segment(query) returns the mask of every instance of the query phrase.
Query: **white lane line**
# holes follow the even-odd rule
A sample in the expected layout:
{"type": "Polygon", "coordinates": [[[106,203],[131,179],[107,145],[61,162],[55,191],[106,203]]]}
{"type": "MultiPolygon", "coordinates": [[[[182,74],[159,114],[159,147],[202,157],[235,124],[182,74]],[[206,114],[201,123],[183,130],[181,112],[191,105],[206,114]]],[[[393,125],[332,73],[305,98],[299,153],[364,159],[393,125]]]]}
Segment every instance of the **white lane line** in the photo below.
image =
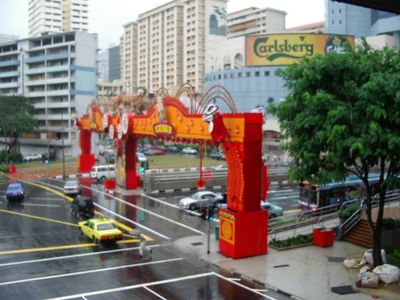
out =
{"type": "Polygon", "coordinates": [[[264,294],[259,292],[257,289],[252,289],[242,284],[235,281],[236,280],[231,280],[228,278],[220,274],[216,273],[214,273],[214,275],[225,280],[230,282],[254,293],[256,293],[256,294],[271,300],[277,300],[277,299],[264,294]]]}
{"type": "Polygon", "coordinates": [[[111,214],[116,216],[121,219],[126,221],[139,227],[153,233],[154,234],[165,239],[170,240],[170,237],[168,237],[148,227],[134,221],[123,216],[96,203],[94,203],[95,206],[111,214]]]}
{"type": "MultiPolygon", "coordinates": [[[[97,193],[99,193],[125,204],[126,205],[136,208],[145,212],[149,214],[170,222],[174,224],[185,228],[202,235],[205,235],[205,233],[189,226],[160,215],[136,205],[134,205],[126,201],[109,194],[99,190],[97,190],[85,185],[82,186],[97,193]]],[[[103,207],[97,204],[98,206],[107,211],[116,215],[129,222],[143,228],[147,228],[142,225],[122,216],[103,207]]],[[[61,190],[63,189],[59,187],[51,184],[40,182],[40,183],[44,185],[48,185],[56,188],[61,190]]],[[[167,239],[171,239],[159,233],[157,233],[157,235],[162,236],[167,239]]],[[[154,233],[157,231],[155,231],[148,229],[154,233]]]]}
{"type": "Polygon", "coordinates": [[[167,206],[174,207],[172,208],[180,209],[180,207],[176,205],[169,203],[165,201],[159,200],[162,198],[158,198],[152,197],[146,194],[142,193],[141,196],[145,197],[154,201],[157,202],[161,203],[167,206]]]}
{"type": "MultiPolygon", "coordinates": [[[[0,283],[0,286],[3,286],[16,284],[28,282],[32,282],[45,280],[49,279],[60,278],[75,276],[79,275],[110,271],[129,268],[137,267],[142,266],[159,264],[173,262],[182,260],[184,259],[180,257],[178,258],[174,258],[165,260],[157,261],[146,262],[134,264],[125,265],[113,267],[83,271],[77,272],[60,274],[56,275],[52,275],[40,277],[23,279],[19,280],[3,282],[0,283]]],[[[85,296],[87,295],[83,295],[81,296],[85,296]]]]}
{"type": "Polygon", "coordinates": [[[289,192],[296,192],[292,189],[288,189],[286,190],[272,190],[268,191],[268,194],[272,193],[276,193],[289,192]]]}
{"type": "MultiPolygon", "coordinates": [[[[51,261],[67,259],[83,257],[90,256],[106,254],[111,254],[121,252],[126,252],[136,250],[137,250],[141,247],[131,247],[127,248],[117,249],[97,252],[93,252],[78,254],[69,255],[54,257],[31,260],[23,261],[12,262],[0,264],[0,267],[4,267],[20,265],[27,264],[44,262],[51,261]]],[[[171,246],[166,244],[159,245],[161,244],[157,244],[153,245],[149,245],[148,247],[153,248],[167,246],[171,246]]]]}
{"type": "Polygon", "coordinates": [[[59,205],[53,204],[42,204],[26,203],[21,203],[25,206],[31,206],[46,207],[60,207],[59,205]]]}
{"type": "Polygon", "coordinates": [[[133,289],[146,287],[151,286],[159,285],[176,282],[186,280],[195,279],[203,277],[211,276],[215,274],[215,272],[208,272],[210,273],[205,273],[192,275],[188,276],[180,277],[152,282],[121,287],[96,291],[66,296],[48,299],[46,300],[53,300],[72,299],[84,296],[86,297],[91,296],[102,294],[117,292],[133,289]]]}
{"type": "Polygon", "coordinates": [[[161,296],[161,295],[152,290],[146,286],[142,287],[145,289],[156,296],[157,297],[163,300],[167,300],[168,299],[161,296]]]}
{"type": "MultiPolygon", "coordinates": [[[[102,191],[95,190],[89,187],[85,186],[85,187],[94,191],[98,193],[100,193],[104,194],[113,199],[125,204],[125,205],[130,206],[134,208],[136,208],[149,214],[172,223],[202,235],[206,234],[205,233],[189,226],[179,222],[173,220],[166,217],[143,208],[116,197],[112,195],[106,193],[102,191]]],[[[142,225],[113,212],[112,213],[118,216],[121,216],[123,219],[128,220],[132,223],[140,227],[142,226],[142,225]]],[[[110,211],[105,208],[99,205],[102,208],[107,211],[110,211]]]]}
{"type": "MultiPolygon", "coordinates": [[[[282,197],[274,197],[270,199],[271,201],[275,200],[288,199],[291,197],[284,196],[282,197]]],[[[290,198],[296,197],[294,196],[290,198]]]]}

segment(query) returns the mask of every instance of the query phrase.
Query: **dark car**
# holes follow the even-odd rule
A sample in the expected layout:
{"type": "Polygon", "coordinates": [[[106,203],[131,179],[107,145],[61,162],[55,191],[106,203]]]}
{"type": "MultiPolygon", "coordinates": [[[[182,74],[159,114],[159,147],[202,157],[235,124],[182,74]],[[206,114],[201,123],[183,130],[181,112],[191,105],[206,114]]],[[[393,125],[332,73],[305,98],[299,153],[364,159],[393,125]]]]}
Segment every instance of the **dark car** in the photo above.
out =
{"type": "Polygon", "coordinates": [[[217,152],[212,152],[209,154],[209,158],[215,159],[218,160],[223,160],[225,159],[225,155],[223,153],[217,152]]]}
{"type": "Polygon", "coordinates": [[[14,199],[19,200],[23,200],[25,195],[24,194],[24,190],[22,184],[19,182],[13,182],[9,184],[6,191],[6,196],[7,200],[12,200],[14,199]]]}
{"type": "Polygon", "coordinates": [[[172,153],[176,153],[180,152],[179,148],[175,146],[167,146],[167,152],[172,153]]]}
{"type": "Polygon", "coordinates": [[[77,196],[73,201],[71,204],[71,214],[77,218],[77,219],[84,218],[92,218],[94,215],[94,206],[93,201],[91,198],[83,196],[77,196]]]}

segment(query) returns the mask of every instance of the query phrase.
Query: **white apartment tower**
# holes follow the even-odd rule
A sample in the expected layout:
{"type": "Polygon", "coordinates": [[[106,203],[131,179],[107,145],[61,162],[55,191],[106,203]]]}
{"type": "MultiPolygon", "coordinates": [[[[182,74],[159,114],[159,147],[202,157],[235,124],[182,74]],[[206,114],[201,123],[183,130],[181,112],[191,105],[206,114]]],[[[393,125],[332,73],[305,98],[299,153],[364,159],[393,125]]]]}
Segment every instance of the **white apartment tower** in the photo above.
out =
{"type": "Polygon", "coordinates": [[[59,32],[82,31],[88,31],[88,0],[29,0],[29,6],[28,10],[29,20],[29,36],[34,37],[39,36],[45,32],[59,32]]]}
{"type": "Polygon", "coordinates": [[[137,67],[138,59],[137,61],[138,51],[138,34],[137,30],[138,26],[137,22],[132,22],[124,25],[124,33],[120,40],[121,76],[121,80],[124,86],[126,92],[131,93],[136,93],[137,85],[137,77],[138,79],[137,67]]]}
{"type": "Polygon", "coordinates": [[[285,31],[285,18],[287,12],[275,9],[267,8],[260,9],[255,7],[249,7],[249,8],[234,12],[229,14],[227,19],[228,33],[228,38],[233,38],[241,36],[261,34],[272,33],[280,33],[285,31]]]}
{"type": "MultiPolygon", "coordinates": [[[[174,0],[140,15],[137,21],[137,36],[136,40],[137,62],[137,87],[144,87],[150,91],[156,91],[161,87],[174,88],[186,82],[194,86],[196,92],[203,93],[203,84],[206,66],[209,61],[208,57],[212,55],[220,42],[226,40],[226,5],[229,0],[174,0]]],[[[127,42],[129,33],[133,38],[129,23],[125,28],[125,33],[121,40],[124,48],[121,52],[121,69],[123,76],[131,76],[128,57],[134,57],[134,50],[135,42],[130,43],[132,54],[128,53],[127,42]]]]}

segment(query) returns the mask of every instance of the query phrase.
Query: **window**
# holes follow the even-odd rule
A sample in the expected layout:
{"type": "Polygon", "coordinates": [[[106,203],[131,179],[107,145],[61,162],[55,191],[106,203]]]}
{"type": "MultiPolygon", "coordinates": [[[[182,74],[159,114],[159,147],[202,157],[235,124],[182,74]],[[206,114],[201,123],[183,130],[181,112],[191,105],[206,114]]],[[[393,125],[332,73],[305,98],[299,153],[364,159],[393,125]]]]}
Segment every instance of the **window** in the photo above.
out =
{"type": "Polygon", "coordinates": [[[265,71],[264,74],[264,76],[270,76],[270,72],[269,71],[265,71]]]}
{"type": "Polygon", "coordinates": [[[251,77],[251,72],[246,72],[246,77],[251,77]]]}
{"type": "Polygon", "coordinates": [[[256,71],[255,74],[256,77],[259,77],[260,76],[260,72],[258,71],[256,71]]]}

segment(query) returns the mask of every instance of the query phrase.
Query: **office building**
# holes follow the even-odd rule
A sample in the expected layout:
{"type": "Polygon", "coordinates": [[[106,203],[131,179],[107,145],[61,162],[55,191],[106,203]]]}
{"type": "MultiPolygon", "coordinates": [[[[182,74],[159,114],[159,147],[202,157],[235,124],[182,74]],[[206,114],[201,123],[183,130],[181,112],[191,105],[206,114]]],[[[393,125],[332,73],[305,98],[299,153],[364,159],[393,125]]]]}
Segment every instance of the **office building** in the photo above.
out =
{"type": "Polygon", "coordinates": [[[34,116],[38,121],[38,127],[32,132],[23,135],[20,140],[22,154],[45,154],[50,152],[61,158],[63,144],[65,156],[76,156],[79,152],[79,140],[78,133],[74,125],[74,115],[81,116],[86,113],[89,105],[96,95],[96,71],[97,35],[81,32],[69,32],[24,39],[0,45],[0,95],[21,95],[30,99],[35,107],[34,116]]]}
{"type": "Polygon", "coordinates": [[[108,49],[108,81],[113,82],[113,81],[117,81],[121,79],[121,67],[120,60],[121,62],[120,51],[120,47],[118,46],[113,46],[108,49]]]}
{"type": "Polygon", "coordinates": [[[233,38],[241,36],[261,34],[270,33],[280,33],[285,31],[285,18],[287,12],[275,9],[267,8],[260,9],[255,7],[251,7],[246,9],[245,9],[228,14],[227,18],[228,34],[228,38],[233,38]]]}
{"type": "Polygon", "coordinates": [[[39,36],[44,33],[79,31],[88,31],[88,0],[29,0],[28,12],[29,36],[34,37],[39,36]]]}
{"type": "Polygon", "coordinates": [[[392,13],[381,11],[343,3],[329,0],[326,0],[326,22],[325,27],[327,33],[353,35],[357,38],[364,37],[368,37],[384,35],[390,36],[394,39],[397,49],[400,49],[400,16],[392,13]]]}

